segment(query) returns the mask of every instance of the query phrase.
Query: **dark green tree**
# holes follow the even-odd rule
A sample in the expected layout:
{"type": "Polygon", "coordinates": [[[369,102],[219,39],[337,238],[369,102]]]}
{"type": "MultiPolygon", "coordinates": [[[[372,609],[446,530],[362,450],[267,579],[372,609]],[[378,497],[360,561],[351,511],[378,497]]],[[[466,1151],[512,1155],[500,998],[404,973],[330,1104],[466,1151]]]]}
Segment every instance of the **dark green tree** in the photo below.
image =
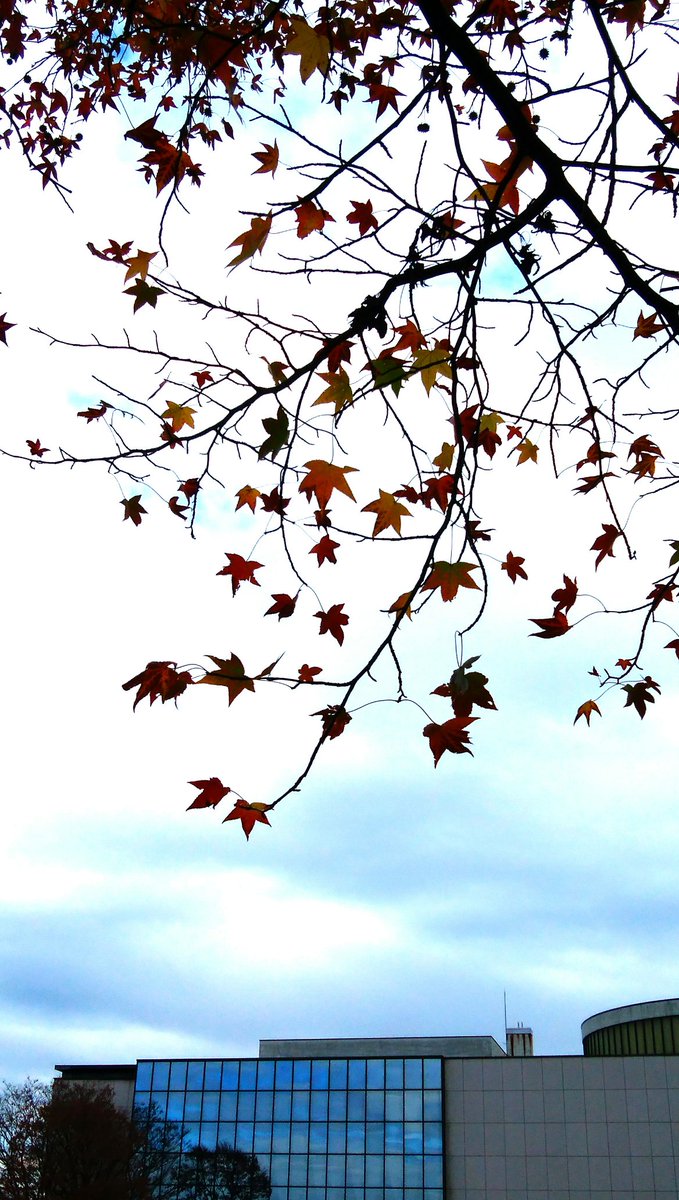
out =
{"type": "Polygon", "coordinates": [[[178,1196],[183,1200],[268,1200],[271,1194],[271,1184],[268,1176],[261,1168],[256,1156],[233,1148],[225,1143],[219,1143],[214,1151],[197,1146],[183,1156],[178,1178],[178,1196]]]}

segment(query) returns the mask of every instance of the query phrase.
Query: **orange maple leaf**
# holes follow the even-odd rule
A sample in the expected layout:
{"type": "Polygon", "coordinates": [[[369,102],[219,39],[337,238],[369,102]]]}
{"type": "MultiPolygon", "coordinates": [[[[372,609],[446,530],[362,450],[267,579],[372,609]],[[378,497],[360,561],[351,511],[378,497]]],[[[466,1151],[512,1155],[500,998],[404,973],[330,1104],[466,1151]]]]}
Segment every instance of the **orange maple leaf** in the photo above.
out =
{"type": "Polygon", "coordinates": [[[438,561],[433,564],[432,570],[422,586],[424,590],[440,588],[442,599],[447,602],[455,598],[460,588],[480,590],[479,586],[471,577],[470,571],[479,569],[477,565],[463,562],[450,563],[443,561],[438,561]]]}
{"type": "Polygon", "coordinates": [[[238,501],[235,512],[244,506],[248,506],[254,514],[257,499],[261,496],[259,490],[249,485],[245,485],[237,491],[238,501]]]}
{"type": "Polygon", "coordinates": [[[310,200],[303,202],[294,209],[297,220],[297,237],[303,239],[315,231],[322,231],[325,223],[334,221],[333,217],[325,210],[310,200]]]}
{"type": "Polygon", "coordinates": [[[663,323],[656,320],[657,315],[654,311],[646,316],[640,311],[633,337],[634,341],[637,337],[644,338],[650,338],[664,329],[663,323]]]}
{"type": "Polygon", "coordinates": [[[263,143],[263,151],[253,152],[253,156],[262,164],[253,172],[254,174],[270,172],[274,176],[279,163],[279,151],[276,140],[273,145],[263,143]]]}
{"type": "Polygon", "coordinates": [[[584,716],[589,727],[590,724],[590,719],[594,712],[601,716],[601,712],[596,702],[590,699],[579,706],[574,721],[574,725],[579,718],[584,716]]]}
{"type": "Polygon", "coordinates": [[[345,475],[356,470],[352,467],[339,467],[322,460],[311,460],[304,465],[309,471],[299,485],[299,492],[305,492],[310,503],[314,493],[318,504],[321,509],[326,509],[333,490],[337,490],[351,499],[356,500],[345,475]]]}
{"type": "Polygon", "coordinates": [[[397,534],[401,536],[401,521],[403,516],[412,516],[409,510],[397,500],[393,494],[383,491],[380,487],[379,492],[379,498],[364,507],[361,511],[376,514],[375,523],[371,537],[375,538],[379,533],[389,528],[393,528],[397,534]]]}
{"type": "Polygon", "coordinates": [[[261,253],[268,237],[272,222],[272,213],[270,212],[267,217],[254,216],[251,221],[251,227],[232,241],[230,247],[241,246],[240,252],[226,265],[231,266],[236,265],[254,256],[255,253],[261,253]]]}
{"type": "Polygon", "coordinates": [[[233,810],[229,813],[222,823],[232,820],[240,820],[247,841],[256,823],[270,824],[266,814],[273,806],[255,803],[251,804],[240,798],[235,803],[233,810]]]}

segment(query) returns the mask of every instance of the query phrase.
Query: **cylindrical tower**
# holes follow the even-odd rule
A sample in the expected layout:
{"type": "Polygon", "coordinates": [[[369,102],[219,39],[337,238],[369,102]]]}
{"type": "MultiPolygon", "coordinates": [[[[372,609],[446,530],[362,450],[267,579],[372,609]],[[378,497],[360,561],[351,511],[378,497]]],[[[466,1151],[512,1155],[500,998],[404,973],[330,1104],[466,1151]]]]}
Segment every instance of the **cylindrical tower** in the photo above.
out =
{"type": "Polygon", "coordinates": [[[674,998],[622,1006],[593,1015],[581,1024],[584,1056],[679,1055],[679,998],[674,998]]]}

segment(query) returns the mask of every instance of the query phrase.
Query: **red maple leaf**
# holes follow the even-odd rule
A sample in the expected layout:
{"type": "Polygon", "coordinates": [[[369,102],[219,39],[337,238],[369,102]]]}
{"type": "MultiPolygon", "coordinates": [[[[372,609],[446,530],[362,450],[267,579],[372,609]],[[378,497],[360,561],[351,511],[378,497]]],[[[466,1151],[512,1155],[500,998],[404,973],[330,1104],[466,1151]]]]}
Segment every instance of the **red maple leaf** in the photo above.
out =
{"type": "Polygon", "coordinates": [[[291,617],[294,613],[297,600],[297,594],[294,598],[287,594],[272,594],[274,604],[268,609],[264,615],[277,615],[279,621],[282,619],[291,617]]]}
{"type": "Polygon", "coordinates": [[[188,807],[187,810],[210,807],[214,808],[231,790],[229,787],[224,786],[218,777],[212,777],[208,779],[196,781],[189,781],[191,786],[199,789],[199,794],[188,807]]]}
{"type": "Polygon", "coordinates": [[[424,728],[423,735],[428,738],[436,767],[441,757],[446,750],[452,753],[471,753],[469,735],[466,731],[468,726],[478,718],[471,717],[455,717],[441,724],[431,723],[424,728]]]}
{"type": "Polygon", "coordinates": [[[648,676],[634,684],[626,684],[623,689],[628,696],[624,707],[633,706],[642,720],[645,715],[647,705],[655,702],[655,697],[651,694],[654,691],[659,694],[661,689],[659,685],[649,676],[648,676]]]}
{"type": "Polygon", "coordinates": [[[197,478],[192,478],[180,483],[178,490],[180,491],[189,499],[193,498],[198,492],[200,485],[197,478]]]}
{"type": "Polygon", "coordinates": [[[323,723],[323,739],[333,740],[341,735],[348,724],[352,719],[350,714],[341,705],[331,705],[311,715],[321,716],[323,723]]]}
{"type": "MultiPolygon", "coordinates": [[[[327,359],[328,367],[330,372],[334,372],[338,371],[343,361],[349,362],[351,358],[351,350],[354,345],[353,341],[343,340],[338,343],[329,350],[327,359]]],[[[328,339],[326,339],[324,345],[328,345],[328,339]]]]}
{"type": "Polygon", "coordinates": [[[265,813],[273,806],[261,804],[250,804],[239,798],[235,803],[233,810],[229,813],[222,823],[232,820],[240,820],[247,840],[256,823],[271,825],[265,813]]]}
{"type": "Polygon", "coordinates": [[[311,460],[305,464],[308,473],[299,485],[299,491],[306,493],[307,499],[311,502],[312,492],[316,497],[317,503],[321,509],[326,509],[333,490],[337,490],[354,500],[353,493],[345,475],[356,470],[352,467],[340,467],[322,460],[311,460]]]}
{"type": "Polygon", "coordinates": [[[192,372],[192,376],[196,378],[196,385],[201,390],[206,382],[214,382],[213,378],[209,370],[201,370],[199,371],[192,372]]]}
{"type": "Polygon", "coordinates": [[[620,530],[614,525],[604,523],[602,526],[603,531],[591,546],[591,549],[599,551],[595,563],[595,570],[598,568],[604,557],[609,556],[613,557],[613,546],[616,540],[621,534],[620,530]]]}
{"type": "Polygon", "coordinates": [[[49,448],[42,446],[39,439],[33,440],[27,439],[27,444],[29,448],[31,455],[41,457],[46,453],[49,452],[49,448]]]}
{"type": "Polygon", "coordinates": [[[322,231],[325,223],[334,221],[333,217],[325,210],[310,200],[306,200],[294,209],[297,220],[297,238],[305,238],[315,231],[322,231]]]}
{"type": "Polygon", "coordinates": [[[330,538],[329,534],[325,534],[321,539],[309,552],[311,554],[316,554],[319,567],[325,560],[333,563],[337,562],[334,551],[338,548],[340,544],[330,538]]]}
{"type": "Polygon", "coordinates": [[[177,672],[177,664],[169,661],[153,661],[148,663],[144,670],[122,685],[123,690],[129,690],[137,686],[138,691],[133,704],[133,712],[141,700],[148,696],[151,706],[159,696],[163,703],[172,699],[176,700],[194,680],[188,671],[177,672]]]}
{"type": "Polygon", "coordinates": [[[99,407],[90,407],[77,413],[77,417],[86,418],[88,424],[93,420],[97,420],[103,417],[109,406],[107,403],[102,401],[99,407]]]}
{"type": "Polygon", "coordinates": [[[15,327],[15,323],[10,323],[6,321],[6,313],[0,316],[0,342],[7,345],[6,333],[11,329],[15,327]]]}
{"type": "Polygon", "coordinates": [[[178,496],[174,496],[169,500],[168,505],[173,514],[184,520],[185,518],[185,514],[188,510],[190,506],[181,504],[178,496]]]}
{"type": "Polygon", "coordinates": [[[673,649],[679,659],[679,638],[675,638],[667,644],[664,648],[673,649]]]}
{"type": "Polygon", "coordinates": [[[560,610],[566,613],[571,609],[577,598],[578,592],[577,579],[572,580],[564,574],[563,576],[564,586],[556,589],[553,593],[551,598],[555,603],[555,612],[560,610]]]}
{"type": "Polygon", "coordinates": [[[256,586],[260,586],[258,580],[254,578],[254,572],[264,564],[251,560],[246,560],[239,554],[226,553],[230,563],[215,574],[219,576],[231,575],[232,593],[234,597],[240,586],[241,582],[249,582],[256,586]]]}
{"type": "Polygon", "coordinates": [[[146,511],[141,504],[141,495],[137,495],[119,502],[124,506],[124,521],[130,519],[135,526],[140,526],[142,519],[142,515],[146,514],[146,511]]]}
{"type": "Polygon", "coordinates": [[[349,621],[349,616],[342,611],[344,607],[344,603],[332,605],[326,612],[320,611],[313,615],[320,619],[320,626],[319,633],[322,635],[329,632],[337,641],[341,645],[344,640],[344,633],[343,626],[347,625],[349,621]]]}
{"type": "Polygon", "coordinates": [[[305,683],[309,683],[313,682],[314,677],[322,673],[322,668],[316,667],[312,667],[305,663],[298,669],[298,676],[299,682],[305,683]]]}
{"type": "MultiPolygon", "coordinates": [[[[436,502],[442,512],[446,511],[451,496],[455,489],[455,481],[452,475],[445,473],[425,480],[423,490],[419,498],[427,508],[431,510],[432,502],[436,502]]],[[[400,495],[397,491],[396,496],[400,495]]]]}
{"type": "Polygon", "coordinates": [[[371,229],[378,229],[378,223],[373,213],[372,203],[368,200],[367,202],[361,202],[351,201],[354,211],[347,215],[347,223],[358,224],[359,234],[362,238],[371,229]]]}
{"type": "Polygon", "coordinates": [[[506,559],[501,565],[501,569],[506,571],[513,584],[519,577],[527,580],[528,576],[523,567],[526,558],[516,556],[508,551],[506,559]]]}
{"type": "Polygon", "coordinates": [[[542,638],[549,639],[561,636],[567,632],[571,627],[568,622],[566,615],[562,611],[557,610],[552,617],[543,619],[531,619],[532,622],[539,626],[540,631],[532,633],[530,636],[534,636],[542,638]]]}
{"type": "Polygon", "coordinates": [[[260,502],[262,511],[267,512],[273,512],[279,515],[283,515],[285,510],[290,503],[290,499],[283,499],[279,490],[278,485],[268,494],[261,493],[260,498],[260,502]]]}

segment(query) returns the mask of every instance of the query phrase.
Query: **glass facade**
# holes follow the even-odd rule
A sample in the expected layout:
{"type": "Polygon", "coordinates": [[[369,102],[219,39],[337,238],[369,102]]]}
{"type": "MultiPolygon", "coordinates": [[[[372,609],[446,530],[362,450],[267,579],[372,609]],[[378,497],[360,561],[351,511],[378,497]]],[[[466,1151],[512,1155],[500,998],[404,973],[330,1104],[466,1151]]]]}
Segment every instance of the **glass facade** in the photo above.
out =
{"type": "MultiPolygon", "coordinates": [[[[183,1151],[199,1146],[212,1151],[219,1142],[253,1154],[272,1182],[271,1200],[444,1200],[442,1059],[436,1058],[345,1058],[341,1059],[279,1059],[142,1061],[138,1062],[134,1104],[140,1109],[152,1108],[162,1119],[184,1131],[183,1151]]],[[[176,1156],[168,1155],[168,1174],[176,1167],[176,1156]]]]}
{"type": "Polygon", "coordinates": [[[583,1053],[587,1056],[679,1055],[679,1015],[663,1015],[615,1024],[596,1030],[583,1039],[583,1053]]]}

